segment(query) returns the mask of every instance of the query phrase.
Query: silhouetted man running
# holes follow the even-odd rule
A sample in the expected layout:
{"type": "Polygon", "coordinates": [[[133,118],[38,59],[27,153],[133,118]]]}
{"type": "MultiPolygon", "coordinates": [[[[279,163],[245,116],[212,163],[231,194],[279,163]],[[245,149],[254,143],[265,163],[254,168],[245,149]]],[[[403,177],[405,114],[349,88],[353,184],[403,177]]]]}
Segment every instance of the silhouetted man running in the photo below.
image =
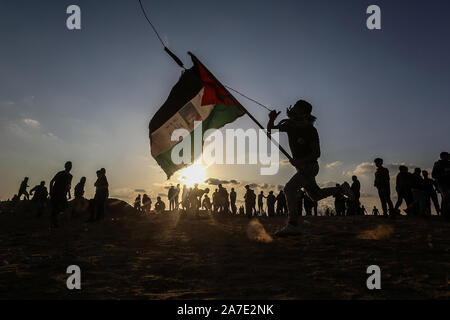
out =
{"type": "Polygon", "coordinates": [[[18,198],[20,201],[21,196],[24,195],[24,199],[29,200],[29,194],[26,189],[29,187],[28,184],[29,177],[25,177],[23,181],[21,183],[18,194],[18,198]]]}
{"type": "Polygon", "coordinates": [[[442,152],[440,155],[440,159],[434,164],[432,172],[432,177],[436,180],[442,199],[441,206],[441,210],[442,216],[447,217],[445,218],[450,218],[450,156],[448,152],[442,152]]]}
{"type": "Polygon", "coordinates": [[[319,136],[314,124],[316,118],[311,114],[312,110],[312,105],[303,100],[299,100],[293,107],[287,109],[287,113],[288,119],[282,120],[275,126],[274,121],[281,112],[271,111],[269,115],[269,122],[267,127],[269,134],[272,129],[278,129],[282,132],[286,132],[288,136],[289,144],[292,154],[292,165],[297,169],[297,173],[289,180],[284,189],[286,197],[289,217],[288,223],[285,228],[278,232],[277,236],[299,235],[301,231],[298,225],[297,190],[303,187],[306,193],[313,201],[317,201],[335,194],[341,192],[350,197],[352,197],[350,186],[346,183],[339,187],[326,188],[322,189],[317,185],[315,178],[319,171],[319,167],[318,160],[320,156],[320,147],[319,136]]]}
{"type": "Polygon", "coordinates": [[[41,183],[30,190],[30,195],[34,195],[32,199],[32,200],[35,204],[36,208],[37,217],[40,217],[45,207],[45,204],[47,200],[48,194],[47,188],[45,186],[45,181],[41,181],[41,183]]]}
{"type": "Polygon", "coordinates": [[[50,182],[50,193],[52,210],[51,213],[51,223],[52,227],[57,228],[58,226],[58,215],[62,212],[67,208],[67,199],[71,198],[70,192],[72,177],[70,173],[73,164],[69,161],[65,163],[65,170],[58,172],[50,182]]]}

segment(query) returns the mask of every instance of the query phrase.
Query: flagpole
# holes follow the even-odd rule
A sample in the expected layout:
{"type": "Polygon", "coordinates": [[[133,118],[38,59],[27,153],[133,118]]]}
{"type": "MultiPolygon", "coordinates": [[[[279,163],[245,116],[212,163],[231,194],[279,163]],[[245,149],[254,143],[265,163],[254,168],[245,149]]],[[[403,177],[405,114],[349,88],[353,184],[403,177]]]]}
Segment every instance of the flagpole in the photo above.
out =
{"type": "MultiPolygon", "coordinates": [[[[293,161],[293,159],[291,155],[276,141],[272,139],[272,137],[266,129],[261,124],[244,106],[230,93],[228,91],[222,83],[215,78],[215,76],[202,64],[204,68],[208,71],[209,75],[226,91],[228,92],[235,102],[250,118],[252,120],[257,124],[257,126],[266,132],[266,134],[271,141],[271,142],[275,144],[283,154],[287,157],[289,161],[293,161]]],[[[194,54],[189,51],[187,53],[195,60],[199,62],[200,64],[200,61],[194,54]]]]}

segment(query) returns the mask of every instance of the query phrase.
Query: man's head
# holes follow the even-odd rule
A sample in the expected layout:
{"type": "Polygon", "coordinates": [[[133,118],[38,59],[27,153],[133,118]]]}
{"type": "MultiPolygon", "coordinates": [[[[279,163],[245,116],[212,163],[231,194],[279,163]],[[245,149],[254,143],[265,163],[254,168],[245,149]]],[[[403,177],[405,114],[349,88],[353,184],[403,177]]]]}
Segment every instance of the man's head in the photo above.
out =
{"type": "Polygon", "coordinates": [[[404,166],[405,165],[400,165],[399,167],[399,171],[402,172],[408,172],[408,167],[404,166]]]}
{"type": "Polygon", "coordinates": [[[106,169],[105,168],[101,168],[100,171],[102,175],[105,175],[106,173],[106,169]]]}
{"type": "Polygon", "coordinates": [[[306,120],[306,122],[313,123],[316,119],[315,117],[311,115],[312,109],[312,105],[306,101],[304,100],[300,100],[296,102],[294,106],[287,108],[286,113],[289,118],[295,120],[299,121],[306,120]]]}
{"type": "Polygon", "coordinates": [[[82,177],[80,180],[81,185],[82,184],[85,184],[86,180],[86,177],[82,177]]]}
{"type": "Polygon", "coordinates": [[[263,192],[263,191],[261,191],[260,193],[262,196],[263,192]]]}
{"type": "Polygon", "coordinates": [[[353,175],[352,177],[352,181],[356,182],[358,180],[356,175],[353,175]]]}
{"type": "Polygon", "coordinates": [[[222,184],[218,184],[218,187],[219,189],[222,188],[222,184]]]}
{"type": "Polygon", "coordinates": [[[426,180],[428,177],[428,172],[425,170],[422,171],[422,175],[426,180]]]}
{"type": "Polygon", "coordinates": [[[234,188],[231,188],[231,191],[234,191],[234,188]]]}
{"type": "Polygon", "coordinates": [[[450,158],[449,153],[447,152],[441,152],[440,157],[441,161],[442,160],[448,161],[450,158]]]}
{"type": "Polygon", "coordinates": [[[378,168],[382,167],[383,163],[383,159],[379,158],[375,158],[377,159],[374,159],[375,166],[378,168]]]}
{"type": "Polygon", "coordinates": [[[248,189],[250,188],[249,185],[245,185],[245,189],[249,190],[248,189]]]}
{"type": "Polygon", "coordinates": [[[24,179],[25,182],[29,180],[28,176],[27,178],[26,176],[24,179]]]}
{"type": "Polygon", "coordinates": [[[273,191],[270,191],[269,194],[272,195],[273,195],[273,191]]]}
{"type": "Polygon", "coordinates": [[[419,177],[421,173],[421,169],[419,168],[415,168],[414,170],[414,174],[419,175],[419,177]]]}
{"type": "Polygon", "coordinates": [[[41,186],[45,186],[45,181],[41,181],[40,184],[41,186]]]}
{"type": "Polygon", "coordinates": [[[70,171],[72,168],[72,163],[71,161],[67,161],[65,164],[65,168],[66,172],[70,172],[70,171]]]}
{"type": "Polygon", "coordinates": [[[157,198],[157,201],[161,201],[161,197],[159,195],[157,198]]]}

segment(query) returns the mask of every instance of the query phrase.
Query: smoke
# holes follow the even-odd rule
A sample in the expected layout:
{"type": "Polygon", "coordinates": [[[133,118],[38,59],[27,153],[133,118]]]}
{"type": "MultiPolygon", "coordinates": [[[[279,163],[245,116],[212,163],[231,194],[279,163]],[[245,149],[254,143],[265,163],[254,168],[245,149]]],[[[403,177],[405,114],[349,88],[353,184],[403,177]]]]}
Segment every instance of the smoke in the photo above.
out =
{"type": "Polygon", "coordinates": [[[364,231],[359,234],[358,234],[357,238],[359,239],[370,240],[383,240],[389,238],[393,232],[394,231],[392,227],[387,225],[378,225],[376,228],[369,230],[364,231]]]}
{"type": "Polygon", "coordinates": [[[273,241],[273,239],[266,231],[263,226],[257,219],[254,219],[250,221],[250,222],[247,229],[247,235],[250,240],[263,243],[269,243],[273,241]]]}

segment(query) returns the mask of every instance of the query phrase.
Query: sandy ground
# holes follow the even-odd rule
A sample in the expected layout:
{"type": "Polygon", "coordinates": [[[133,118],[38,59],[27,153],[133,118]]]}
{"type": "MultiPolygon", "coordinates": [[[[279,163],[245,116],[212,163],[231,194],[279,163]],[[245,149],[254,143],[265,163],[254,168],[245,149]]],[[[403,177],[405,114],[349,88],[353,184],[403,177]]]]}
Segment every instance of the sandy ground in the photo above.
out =
{"type": "Polygon", "coordinates": [[[131,208],[118,201],[112,201],[106,219],[103,223],[83,223],[84,217],[73,220],[62,219],[61,229],[49,230],[47,215],[38,220],[26,206],[16,213],[0,213],[0,299],[427,299],[431,298],[448,299],[450,295],[450,224],[439,217],[425,219],[402,217],[393,220],[380,217],[310,217],[303,220],[304,234],[299,237],[284,239],[272,239],[271,235],[285,222],[283,217],[250,220],[244,217],[214,216],[194,217],[176,214],[153,215],[144,217],[136,216],[131,208]],[[70,291],[66,287],[66,268],[73,264],[80,265],[83,289],[70,291]],[[373,264],[379,265],[382,273],[381,290],[368,290],[366,286],[366,268],[373,264]]]}

